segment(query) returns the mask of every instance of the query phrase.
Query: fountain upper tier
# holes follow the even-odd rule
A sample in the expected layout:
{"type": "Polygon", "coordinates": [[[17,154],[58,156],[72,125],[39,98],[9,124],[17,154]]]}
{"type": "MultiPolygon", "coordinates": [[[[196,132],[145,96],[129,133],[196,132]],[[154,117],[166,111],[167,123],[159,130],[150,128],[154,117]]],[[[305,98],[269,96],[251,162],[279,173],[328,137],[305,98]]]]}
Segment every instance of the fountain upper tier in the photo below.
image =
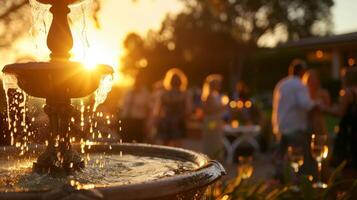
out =
{"type": "Polygon", "coordinates": [[[81,3],[81,2],[85,0],[36,0],[39,2],[45,4],[54,4],[56,2],[62,3],[63,5],[63,3],[68,5],[71,4],[81,3]]]}
{"type": "Polygon", "coordinates": [[[18,86],[28,94],[35,97],[44,98],[59,98],[63,99],[78,98],[86,96],[94,92],[98,87],[102,76],[113,72],[112,68],[107,65],[98,65],[93,69],[89,69],[84,66],[84,64],[78,62],[64,61],[53,61],[49,62],[39,62],[19,63],[6,65],[3,70],[4,74],[11,74],[16,76],[18,81],[18,86]]]}
{"type": "Polygon", "coordinates": [[[82,63],[69,61],[70,55],[70,51],[73,46],[73,39],[68,20],[68,14],[70,11],[68,5],[80,2],[84,0],[37,0],[38,2],[46,4],[51,4],[50,12],[53,14],[53,19],[47,38],[47,45],[51,53],[50,55],[51,61],[47,62],[16,63],[5,66],[3,70],[4,74],[14,74],[17,78],[19,87],[29,95],[57,102],[63,101],[67,101],[72,98],[78,98],[86,96],[94,92],[98,87],[102,76],[113,72],[112,67],[105,65],[98,65],[93,69],[89,70],[82,63]]]}

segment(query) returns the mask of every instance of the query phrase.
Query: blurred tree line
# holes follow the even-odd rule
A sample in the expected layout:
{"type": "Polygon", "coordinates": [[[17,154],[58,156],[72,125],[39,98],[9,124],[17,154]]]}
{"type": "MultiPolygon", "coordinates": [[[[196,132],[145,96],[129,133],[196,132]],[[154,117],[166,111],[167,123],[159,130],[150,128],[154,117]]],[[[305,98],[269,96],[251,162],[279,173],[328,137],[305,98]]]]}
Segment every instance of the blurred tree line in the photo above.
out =
{"type": "Polygon", "coordinates": [[[200,85],[207,74],[214,73],[222,73],[226,79],[225,90],[231,89],[238,80],[245,79],[249,82],[258,79],[269,79],[257,84],[263,88],[276,82],[276,78],[286,74],[286,67],[292,57],[301,55],[300,51],[281,52],[276,56],[272,56],[270,50],[262,47],[300,38],[316,36],[330,35],[332,26],[331,11],[333,0],[215,0],[181,0],[185,7],[177,16],[168,15],[162,23],[160,31],[151,31],[144,37],[134,33],[129,33],[124,43],[126,54],[122,59],[124,72],[131,73],[142,71],[147,74],[147,83],[152,83],[162,78],[166,70],[172,67],[179,67],[187,74],[191,83],[195,85],[200,85]],[[288,57],[280,57],[286,55],[288,57]]]}

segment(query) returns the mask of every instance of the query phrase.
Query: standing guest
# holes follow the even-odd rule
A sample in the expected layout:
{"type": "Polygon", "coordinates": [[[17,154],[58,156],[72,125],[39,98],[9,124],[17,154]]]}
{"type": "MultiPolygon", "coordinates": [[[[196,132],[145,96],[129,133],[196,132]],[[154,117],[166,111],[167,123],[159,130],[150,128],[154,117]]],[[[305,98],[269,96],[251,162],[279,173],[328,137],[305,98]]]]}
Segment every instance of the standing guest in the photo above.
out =
{"type": "Polygon", "coordinates": [[[328,110],[331,113],[341,117],[339,125],[339,130],[335,142],[333,156],[333,163],[337,165],[343,161],[343,160],[347,160],[347,167],[354,170],[357,170],[357,107],[357,67],[347,70],[343,80],[343,88],[340,92],[340,104],[328,110]]]}
{"type": "Polygon", "coordinates": [[[309,149],[309,141],[311,133],[308,132],[308,120],[309,112],[313,110],[317,106],[309,96],[308,88],[302,83],[301,79],[306,68],[305,62],[296,58],[289,66],[289,75],[285,78],[278,82],[274,90],[273,97],[273,108],[272,119],[273,131],[280,141],[280,146],[279,150],[280,158],[277,168],[277,176],[280,177],[282,172],[283,163],[287,150],[288,146],[301,146],[304,152],[304,164],[301,171],[306,174],[309,173],[311,174],[313,170],[313,161],[309,149]]]}
{"type": "Polygon", "coordinates": [[[189,115],[191,110],[191,101],[190,97],[187,92],[187,86],[188,82],[185,74],[181,70],[176,68],[171,68],[166,74],[163,83],[164,87],[164,91],[162,92],[161,97],[157,103],[156,107],[154,112],[157,117],[158,121],[157,126],[158,136],[161,141],[166,145],[173,146],[180,146],[181,140],[185,137],[186,127],[186,119],[189,115]]]}
{"type": "Polygon", "coordinates": [[[122,108],[121,117],[123,122],[122,125],[123,131],[122,138],[124,142],[143,142],[145,135],[146,124],[146,120],[149,115],[149,105],[148,101],[150,94],[143,84],[143,74],[139,73],[137,76],[132,90],[129,91],[124,98],[121,108],[122,108]]]}
{"type": "Polygon", "coordinates": [[[233,99],[237,101],[237,105],[233,107],[231,107],[231,115],[232,119],[234,119],[238,120],[240,124],[250,125],[251,124],[260,125],[262,128],[264,125],[264,117],[262,112],[258,106],[257,103],[256,99],[251,96],[250,90],[248,86],[245,82],[241,80],[236,85],[236,90],[234,94],[233,95],[233,99]]]}
{"type": "Polygon", "coordinates": [[[221,75],[217,74],[213,74],[206,77],[203,87],[201,99],[202,99],[202,106],[204,114],[203,131],[203,150],[210,158],[217,159],[223,159],[224,148],[223,143],[223,114],[225,110],[225,106],[222,102],[222,96],[220,92],[223,79],[221,75]]]}
{"type": "MultiPolygon", "coordinates": [[[[311,69],[305,73],[303,77],[303,81],[304,85],[308,87],[309,93],[310,98],[315,102],[324,107],[329,107],[331,103],[331,101],[329,93],[326,89],[321,88],[320,79],[317,72],[315,70],[311,69]]],[[[316,109],[314,111],[310,113],[310,127],[312,131],[316,134],[327,134],[327,128],[326,124],[325,117],[321,111],[316,109]]]]}
{"type": "Polygon", "coordinates": [[[239,80],[235,86],[235,91],[233,93],[233,99],[236,100],[242,99],[246,99],[250,98],[250,90],[247,84],[242,80],[240,80],[240,82],[239,80]]]}
{"type": "Polygon", "coordinates": [[[153,111],[155,107],[160,100],[163,92],[164,92],[165,89],[163,84],[163,80],[162,80],[155,82],[152,86],[152,91],[150,97],[150,102],[149,102],[151,110],[153,111]]]}
{"type": "Polygon", "coordinates": [[[163,85],[163,81],[161,80],[159,80],[152,85],[152,93],[151,91],[149,102],[150,112],[148,120],[148,133],[147,142],[150,143],[156,143],[155,138],[157,135],[157,119],[157,114],[155,110],[157,106],[158,105],[159,105],[162,94],[163,93],[165,89],[163,85]]]}

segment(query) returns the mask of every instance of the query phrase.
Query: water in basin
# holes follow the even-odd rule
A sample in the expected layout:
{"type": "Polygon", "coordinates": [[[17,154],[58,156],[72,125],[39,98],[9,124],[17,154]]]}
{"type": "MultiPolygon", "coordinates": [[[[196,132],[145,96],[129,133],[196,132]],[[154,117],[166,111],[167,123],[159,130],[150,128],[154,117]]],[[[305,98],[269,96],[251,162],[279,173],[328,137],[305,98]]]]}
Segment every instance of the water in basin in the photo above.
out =
{"type": "Polygon", "coordinates": [[[32,165],[36,158],[35,157],[21,160],[1,160],[0,171],[0,192],[25,191],[29,191],[48,190],[56,188],[64,184],[71,184],[79,189],[84,188],[91,188],[101,186],[103,187],[117,185],[136,184],[151,181],[184,173],[198,168],[197,164],[190,162],[165,158],[141,156],[126,154],[122,155],[118,154],[114,154],[93,153],[87,155],[85,159],[86,165],[82,172],[77,172],[70,176],[59,178],[53,178],[46,174],[41,175],[32,172],[32,165]]]}

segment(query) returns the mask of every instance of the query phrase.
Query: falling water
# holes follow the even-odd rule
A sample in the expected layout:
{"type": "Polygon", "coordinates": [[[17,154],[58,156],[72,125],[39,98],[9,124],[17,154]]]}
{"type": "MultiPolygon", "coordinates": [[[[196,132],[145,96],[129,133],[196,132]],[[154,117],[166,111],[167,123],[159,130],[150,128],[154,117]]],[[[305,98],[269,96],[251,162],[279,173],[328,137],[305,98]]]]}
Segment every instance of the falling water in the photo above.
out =
{"type": "Polygon", "coordinates": [[[93,107],[93,111],[95,112],[98,106],[99,105],[103,103],[107,97],[108,93],[111,91],[113,84],[113,76],[111,75],[106,75],[101,81],[99,87],[95,92],[95,103],[93,107]]]}
{"type": "Polygon", "coordinates": [[[44,56],[45,55],[49,55],[49,51],[47,48],[46,42],[45,37],[46,39],[49,30],[50,24],[52,20],[52,16],[50,12],[49,13],[50,6],[45,4],[41,4],[39,3],[35,0],[31,0],[29,1],[31,8],[32,12],[32,24],[30,32],[30,34],[34,43],[36,56],[40,58],[44,56]]]}
{"type": "MultiPolygon", "coordinates": [[[[48,59],[49,51],[47,47],[46,40],[52,19],[52,15],[50,11],[50,5],[40,3],[35,0],[29,0],[32,12],[32,26],[30,32],[30,34],[34,43],[36,51],[35,53],[38,59],[48,59]],[[46,55],[46,57],[43,56],[46,55]]],[[[86,56],[86,51],[90,45],[87,34],[87,20],[92,10],[92,0],[87,0],[77,4],[70,6],[71,11],[69,15],[69,20],[74,41],[81,41],[74,44],[73,50],[74,49],[81,53],[80,57],[85,58],[86,56]]]]}
{"type": "MultiPolygon", "coordinates": [[[[36,120],[33,116],[29,122],[27,119],[27,113],[28,109],[27,98],[27,94],[18,87],[17,80],[15,76],[11,75],[3,75],[3,86],[6,94],[7,104],[7,119],[8,127],[10,134],[10,140],[11,146],[15,146],[15,147],[20,149],[20,156],[24,155],[29,149],[30,137],[35,134],[29,130],[30,124],[36,120]]],[[[111,75],[109,76],[105,76],[101,81],[98,89],[95,91],[94,96],[95,101],[93,108],[90,107],[86,107],[82,99],[80,105],[80,125],[81,131],[86,131],[84,127],[88,126],[92,127],[90,131],[94,134],[93,130],[97,125],[97,121],[89,118],[88,124],[86,124],[85,117],[85,112],[86,108],[87,108],[87,113],[91,113],[89,117],[97,115],[100,116],[101,120],[104,120],[105,124],[110,125],[111,123],[111,119],[115,116],[111,115],[104,115],[103,112],[96,112],[97,107],[104,102],[108,94],[111,90],[113,79],[111,75]]],[[[89,140],[82,137],[80,140],[81,148],[81,153],[85,153],[84,146],[90,148],[93,142],[89,140]]],[[[98,133],[97,138],[102,138],[102,134],[99,130],[98,133]]],[[[72,143],[76,141],[75,137],[69,139],[72,143]]],[[[74,124],[75,123],[75,119],[71,117],[71,123],[74,124]]],[[[108,138],[110,139],[112,135],[108,134],[108,138]]],[[[48,146],[48,140],[44,143],[48,146]]],[[[71,131],[70,125],[68,130],[71,131]]],[[[111,149],[111,145],[107,148],[111,149]]],[[[90,157],[87,155],[88,159],[90,157]]]]}
{"type": "MultiPolygon", "coordinates": [[[[17,80],[15,76],[6,74],[2,76],[3,84],[3,88],[5,92],[6,96],[7,108],[6,106],[7,112],[7,118],[6,118],[10,140],[10,145],[14,146],[20,150],[19,156],[22,156],[29,151],[29,147],[30,139],[35,137],[34,130],[30,128],[35,121],[35,118],[31,118],[30,120],[27,120],[28,116],[27,117],[28,109],[28,103],[27,99],[28,95],[18,87],[17,80]]],[[[4,136],[6,137],[6,133],[4,136]]]]}

